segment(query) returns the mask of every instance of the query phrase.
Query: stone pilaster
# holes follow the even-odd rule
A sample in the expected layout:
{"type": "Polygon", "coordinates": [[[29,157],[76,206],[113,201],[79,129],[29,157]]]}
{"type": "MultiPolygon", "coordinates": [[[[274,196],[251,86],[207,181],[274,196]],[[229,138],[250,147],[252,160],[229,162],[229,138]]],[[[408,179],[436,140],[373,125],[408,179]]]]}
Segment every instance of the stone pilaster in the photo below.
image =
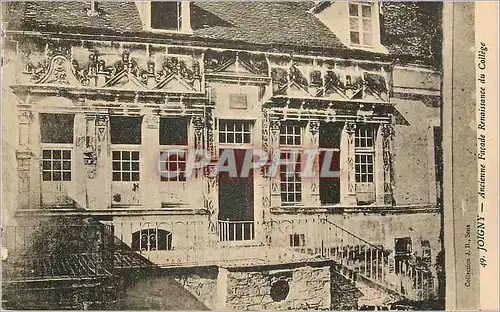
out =
{"type": "Polygon", "coordinates": [[[38,172],[41,165],[37,162],[37,158],[32,158],[33,154],[29,147],[30,139],[30,125],[32,124],[34,117],[30,111],[26,110],[24,111],[20,111],[18,116],[19,132],[19,147],[16,152],[18,174],[19,178],[19,195],[18,200],[19,208],[36,208],[32,206],[35,205],[38,207],[39,203],[33,202],[34,197],[32,193],[33,189],[36,185],[30,178],[30,171],[33,167],[38,168],[38,172]]]}
{"type": "Polygon", "coordinates": [[[271,198],[271,207],[277,207],[281,206],[280,180],[279,169],[274,166],[279,166],[280,158],[279,150],[280,146],[279,138],[280,136],[280,121],[275,119],[270,119],[270,142],[269,149],[270,147],[271,168],[274,168],[273,172],[269,172],[271,176],[270,178],[271,198]]]}
{"type": "Polygon", "coordinates": [[[356,189],[355,166],[355,134],[356,124],[351,122],[346,122],[342,132],[341,147],[341,175],[341,205],[356,205],[356,189]]]}
{"type": "Polygon", "coordinates": [[[392,149],[391,144],[394,134],[394,130],[392,125],[386,124],[381,126],[382,144],[383,162],[384,182],[383,186],[384,194],[384,203],[390,205],[394,204],[393,188],[394,178],[393,174],[392,155],[392,149]]]}
{"type": "Polygon", "coordinates": [[[312,176],[306,172],[306,176],[302,178],[304,204],[307,206],[320,206],[319,179],[319,174],[320,170],[319,165],[319,130],[320,124],[319,120],[310,120],[304,135],[304,149],[309,150],[308,152],[303,154],[302,167],[307,171],[312,172],[312,176]],[[304,166],[311,166],[311,168],[304,168],[304,166]],[[312,165],[306,164],[312,161],[312,165]]]}
{"type": "Polygon", "coordinates": [[[148,113],[144,115],[142,125],[142,143],[140,147],[140,179],[141,201],[143,208],[156,208],[161,207],[161,198],[156,194],[160,194],[160,187],[165,187],[160,183],[159,162],[160,158],[159,137],[159,132],[160,116],[153,113],[148,113]]]}

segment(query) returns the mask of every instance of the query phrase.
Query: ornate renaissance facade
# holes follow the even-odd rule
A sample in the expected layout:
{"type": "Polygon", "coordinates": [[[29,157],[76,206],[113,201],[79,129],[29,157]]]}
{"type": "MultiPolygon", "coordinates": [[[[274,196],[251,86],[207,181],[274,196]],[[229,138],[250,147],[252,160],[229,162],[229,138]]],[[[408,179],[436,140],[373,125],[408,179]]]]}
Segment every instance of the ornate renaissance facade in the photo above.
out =
{"type": "Polygon", "coordinates": [[[197,294],[208,307],[246,309],[255,307],[238,299],[231,285],[246,270],[257,270],[271,290],[262,308],[304,308],[303,302],[318,308],[341,307],[334,285],[336,276],[357,285],[374,283],[392,294],[418,301],[436,299],[438,294],[437,267],[441,244],[440,169],[439,154],[440,74],[434,65],[432,45],[436,34],[409,35],[399,28],[407,15],[395,13],[416,11],[413,21],[424,23],[416,6],[365,2],[274,3],[260,2],[150,2],[32,2],[10,5],[4,30],[4,61],[3,120],[10,128],[3,133],[10,145],[4,145],[4,162],[11,161],[9,195],[4,195],[4,226],[31,224],[39,218],[66,216],[88,218],[111,227],[122,245],[162,268],[219,267],[215,279],[218,302],[197,294]],[[215,173],[221,155],[229,150],[239,165],[246,151],[259,149],[271,159],[245,176],[215,173]],[[301,269],[315,271],[326,283],[305,299],[293,291],[301,269]],[[319,172],[328,154],[330,169],[341,173],[336,177],[302,176],[289,167],[305,167],[307,150],[319,152],[312,163],[313,172],[319,172]],[[187,175],[189,152],[194,150],[208,151],[209,159],[206,166],[187,175]],[[263,266],[283,266],[292,273],[277,276],[254,269],[263,266]],[[271,288],[279,281],[286,281],[289,293],[280,299],[271,288]],[[175,177],[164,176],[162,169],[177,172],[175,177]],[[277,174],[270,174],[273,164],[279,163],[277,174]],[[168,154],[173,150],[184,150],[185,154],[168,154]]]}

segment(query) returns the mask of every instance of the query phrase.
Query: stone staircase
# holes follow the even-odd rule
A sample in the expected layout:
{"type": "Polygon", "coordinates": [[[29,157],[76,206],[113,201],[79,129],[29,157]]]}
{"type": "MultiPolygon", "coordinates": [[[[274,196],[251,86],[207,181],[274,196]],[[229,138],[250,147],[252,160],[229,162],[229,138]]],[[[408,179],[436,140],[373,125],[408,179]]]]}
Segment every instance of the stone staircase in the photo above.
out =
{"type": "Polygon", "coordinates": [[[323,219],[317,224],[320,229],[319,239],[307,246],[294,247],[295,250],[313,255],[321,259],[327,259],[335,261],[338,271],[344,276],[354,282],[364,295],[359,301],[364,305],[382,305],[402,299],[418,302],[437,299],[437,279],[428,266],[409,263],[399,263],[398,268],[395,267],[394,260],[390,258],[391,251],[385,250],[382,246],[373,244],[361,238],[341,227],[323,219]]]}

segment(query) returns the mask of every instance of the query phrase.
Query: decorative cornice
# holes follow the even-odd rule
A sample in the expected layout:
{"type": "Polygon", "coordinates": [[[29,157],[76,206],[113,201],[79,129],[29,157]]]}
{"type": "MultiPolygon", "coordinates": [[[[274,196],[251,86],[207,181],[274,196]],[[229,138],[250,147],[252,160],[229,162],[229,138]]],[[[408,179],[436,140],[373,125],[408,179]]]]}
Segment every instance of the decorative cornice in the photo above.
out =
{"type": "Polygon", "coordinates": [[[352,206],[341,205],[327,206],[291,206],[271,207],[271,213],[276,215],[299,214],[366,214],[382,215],[389,214],[393,215],[402,214],[410,214],[433,213],[442,213],[442,207],[434,204],[430,204],[426,205],[395,205],[397,206],[388,205],[352,206]]]}

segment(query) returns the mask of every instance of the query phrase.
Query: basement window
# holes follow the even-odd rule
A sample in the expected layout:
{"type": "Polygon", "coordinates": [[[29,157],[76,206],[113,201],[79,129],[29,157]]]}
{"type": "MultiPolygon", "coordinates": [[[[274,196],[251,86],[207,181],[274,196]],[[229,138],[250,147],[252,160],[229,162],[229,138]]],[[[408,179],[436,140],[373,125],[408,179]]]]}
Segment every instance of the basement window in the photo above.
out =
{"type": "Polygon", "coordinates": [[[172,233],[168,231],[160,229],[150,228],[134,232],[132,235],[132,250],[137,251],[145,251],[168,250],[172,250],[172,233]]]}

